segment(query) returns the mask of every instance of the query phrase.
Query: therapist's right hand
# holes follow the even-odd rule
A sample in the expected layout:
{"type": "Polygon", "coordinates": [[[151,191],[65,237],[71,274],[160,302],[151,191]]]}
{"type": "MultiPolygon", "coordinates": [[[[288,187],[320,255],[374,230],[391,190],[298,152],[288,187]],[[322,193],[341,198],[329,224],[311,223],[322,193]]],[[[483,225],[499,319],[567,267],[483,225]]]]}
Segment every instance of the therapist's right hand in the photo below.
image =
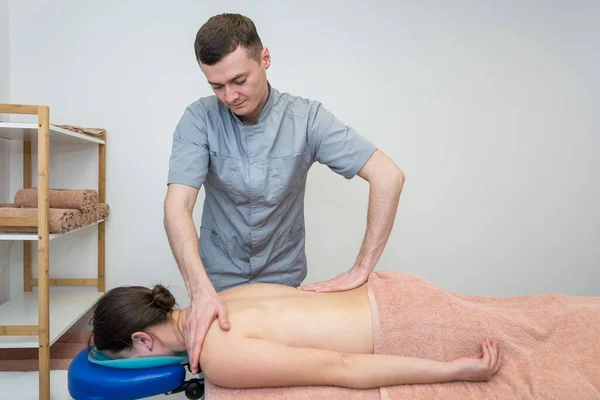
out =
{"type": "Polygon", "coordinates": [[[226,305],[213,289],[195,293],[192,297],[191,301],[191,305],[188,311],[184,322],[185,330],[184,335],[189,361],[190,369],[193,374],[197,374],[200,359],[200,355],[205,337],[214,320],[217,319],[222,330],[229,330],[230,326],[226,305]]]}

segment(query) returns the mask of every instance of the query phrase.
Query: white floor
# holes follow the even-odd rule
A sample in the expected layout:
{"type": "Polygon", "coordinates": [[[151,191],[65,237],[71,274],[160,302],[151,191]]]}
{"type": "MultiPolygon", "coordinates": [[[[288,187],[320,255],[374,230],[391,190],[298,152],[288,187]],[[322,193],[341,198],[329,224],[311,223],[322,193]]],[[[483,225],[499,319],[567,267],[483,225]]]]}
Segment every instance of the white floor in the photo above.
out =
{"type": "MultiPolygon", "coordinates": [[[[0,399],[21,400],[39,400],[38,387],[38,376],[37,372],[0,372],[0,399]]],[[[50,371],[51,396],[51,400],[73,400],[69,394],[67,383],[67,371],[62,370],[58,371],[50,371]]],[[[182,392],[167,396],[164,395],[151,397],[146,399],[177,400],[188,400],[182,392]]]]}
{"type": "MultiPolygon", "coordinates": [[[[0,372],[0,398],[20,400],[39,400],[38,384],[38,372],[0,372]]],[[[51,393],[51,400],[71,400],[72,398],[69,394],[67,386],[67,371],[50,371],[51,393]]]]}

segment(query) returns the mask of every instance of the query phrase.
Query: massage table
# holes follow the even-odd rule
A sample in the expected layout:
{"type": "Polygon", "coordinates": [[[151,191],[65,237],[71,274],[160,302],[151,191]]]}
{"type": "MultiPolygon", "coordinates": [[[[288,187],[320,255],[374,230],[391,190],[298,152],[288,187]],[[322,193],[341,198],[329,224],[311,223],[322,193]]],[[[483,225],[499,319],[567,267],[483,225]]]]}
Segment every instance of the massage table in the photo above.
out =
{"type": "Polygon", "coordinates": [[[176,393],[184,392],[188,399],[201,399],[204,394],[204,379],[201,371],[196,378],[186,379],[186,365],[189,371],[189,364],[187,356],[158,356],[128,359],[111,360],[100,353],[83,349],[72,361],[68,370],[68,389],[71,396],[76,400],[131,400],[164,394],[168,395],[176,393]]]}
{"type": "Polygon", "coordinates": [[[373,317],[374,353],[424,358],[445,361],[477,354],[482,339],[488,337],[498,340],[504,352],[502,368],[489,382],[454,382],[442,384],[401,385],[367,390],[319,386],[237,389],[221,388],[204,377],[185,383],[185,358],[156,358],[144,361],[139,359],[90,361],[85,349],[72,363],[69,370],[69,389],[75,400],[130,399],[180,391],[204,393],[207,400],[308,400],[317,399],[340,400],[373,400],[488,399],[556,400],[571,399],[600,399],[600,296],[580,296],[557,294],[505,297],[469,296],[451,292],[413,275],[397,272],[375,272],[370,275],[367,288],[373,317]]]}

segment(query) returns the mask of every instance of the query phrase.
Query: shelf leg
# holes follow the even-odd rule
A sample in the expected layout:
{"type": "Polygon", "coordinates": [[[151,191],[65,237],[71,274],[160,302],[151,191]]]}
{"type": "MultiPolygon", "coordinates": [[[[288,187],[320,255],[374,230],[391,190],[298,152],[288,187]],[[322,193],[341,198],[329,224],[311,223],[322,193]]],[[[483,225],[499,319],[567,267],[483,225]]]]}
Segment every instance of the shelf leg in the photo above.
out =
{"type": "Polygon", "coordinates": [[[38,110],[38,216],[38,303],[39,337],[39,392],[40,400],[50,400],[50,361],[49,326],[49,220],[49,202],[48,198],[49,182],[49,108],[41,105],[38,110]]]}
{"type": "MultiPolygon", "coordinates": [[[[98,224],[98,292],[105,292],[105,221],[98,224]]],[[[99,175],[98,183],[99,189],[98,200],[101,204],[106,202],[106,149],[105,144],[99,144],[99,166],[98,170],[99,175]]],[[[101,139],[106,142],[106,130],[103,130],[101,139]]]]}

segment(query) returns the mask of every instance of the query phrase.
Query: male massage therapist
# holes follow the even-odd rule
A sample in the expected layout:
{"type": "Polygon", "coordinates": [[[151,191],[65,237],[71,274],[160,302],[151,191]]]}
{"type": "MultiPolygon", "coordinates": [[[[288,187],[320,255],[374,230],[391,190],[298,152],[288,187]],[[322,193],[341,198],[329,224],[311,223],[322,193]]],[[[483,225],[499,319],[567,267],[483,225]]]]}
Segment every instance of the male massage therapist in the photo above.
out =
{"type": "Polygon", "coordinates": [[[260,282],[274,283],[323,292],[349,290],[365,283],[383,251],[391,231],[404,181],[403,172],[370,142],[340,121],[318,102],[280,92],[270,85],[265,74],[272,61],[267,47],[263,47],[253,22],[246,17],[235,14],[222,14],[210,18],[198,31],[195,43],[196,59],[216,95],[198,99],[186,108],[174,132],[168,179],[168,189],[164,204],[164,224],[170,245],[191,299],[191,310],[186,317],[186,345],[193,372],[197,371],[200,350],[208,328],[217,317],[222,330],[229,330],[227,309],[216,293],[238,285],[260,282]],[[351,269],[326,282],[299,287],[307,274],[304,220],[304,198],[307,173],[314,161],[328,165],[330,169],[348,179],[358,175],[370,183],[367,231],[356,261],[351,269]],[[192,217],[192,212],[202,184],[205,192],[199,239],[192,217]]]}

